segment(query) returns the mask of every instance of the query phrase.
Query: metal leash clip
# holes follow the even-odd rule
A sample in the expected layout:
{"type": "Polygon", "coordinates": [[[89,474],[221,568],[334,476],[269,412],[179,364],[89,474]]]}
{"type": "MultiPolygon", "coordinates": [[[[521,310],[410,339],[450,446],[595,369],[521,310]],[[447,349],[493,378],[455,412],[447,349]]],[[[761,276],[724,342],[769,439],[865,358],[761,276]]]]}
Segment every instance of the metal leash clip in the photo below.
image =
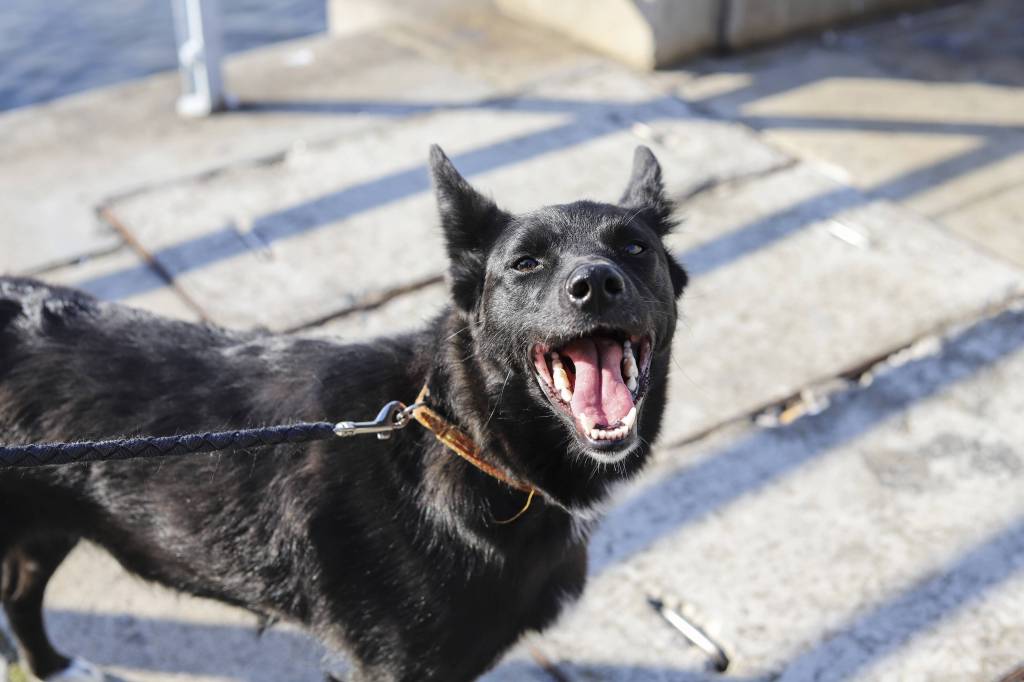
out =
{"type": "Polygon", "coordinates": [[[384,440],[390,438],[392,432],[405,427],[410,423],[413,411],[423,404],[418,402],[408,407],[400,401],[392,401],[384,405],[374,420],[361,422],[346,421],[338,422],[334,427],[334,433],[340,437],[347,437],[366,434],[376,434],[379,439],[384,440]]]}

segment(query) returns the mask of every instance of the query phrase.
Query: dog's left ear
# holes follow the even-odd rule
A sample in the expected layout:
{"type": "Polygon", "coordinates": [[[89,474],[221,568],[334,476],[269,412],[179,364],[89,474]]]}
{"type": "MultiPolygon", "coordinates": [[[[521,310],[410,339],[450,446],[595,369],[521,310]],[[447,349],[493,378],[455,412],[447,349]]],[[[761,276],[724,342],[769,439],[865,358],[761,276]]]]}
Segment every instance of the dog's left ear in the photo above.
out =
{"type": "Polygon", "coordinates": [[[652,151],[648,147],[640,145],[635,149],[632,172],[627,187],[619,202],[622,207],[639,210],[640,214],[661,237],[665,235],[673,228],[672,213],[674,208],[671,201],[666,196],[663,184],[661,168],[652,151]]]}
{"type": "Polygon", "coordinates": [[[459,173],[439,146],[432,145],[430,151],[430,169],[450,263],[449,272],[453,301],[460,310],[467,313],[474,309],[482,292],[488,252],[498,235],[511,219],[510,215],[499,209],[495,203],[475,190],[459,173]]]}

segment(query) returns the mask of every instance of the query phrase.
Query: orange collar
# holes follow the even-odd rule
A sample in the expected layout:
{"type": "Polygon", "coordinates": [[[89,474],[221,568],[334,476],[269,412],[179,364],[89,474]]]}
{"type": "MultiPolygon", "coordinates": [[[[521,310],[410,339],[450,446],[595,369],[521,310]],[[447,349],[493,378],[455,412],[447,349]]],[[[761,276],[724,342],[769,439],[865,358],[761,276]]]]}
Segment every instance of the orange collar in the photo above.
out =
{"type": "Polygon", "coordinates": [[[505,524],[515,521],[527,511],[536,493],[536,489],[512,478],[480,457],[480,450],[471,437],[426,404],[429,394],[429,386],[425,384],[416,399],[412,415],[415,420],[434,434],[438,441],[479,470],[515,489],[528,494],[525,504],[522,509],[509,519],[495,522],[505,524]]]}

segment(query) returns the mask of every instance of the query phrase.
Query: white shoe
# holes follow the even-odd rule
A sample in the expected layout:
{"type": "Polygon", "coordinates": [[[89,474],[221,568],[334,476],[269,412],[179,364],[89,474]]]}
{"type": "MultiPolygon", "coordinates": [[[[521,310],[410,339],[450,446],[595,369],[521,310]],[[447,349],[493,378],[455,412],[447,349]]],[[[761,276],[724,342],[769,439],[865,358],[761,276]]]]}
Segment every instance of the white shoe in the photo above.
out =
{"type": "Polygon", "coordinates": [[[66,668],[50,675],[45,678],[45,682],[105,682],[105,676],[101,670],[95,665],[83,659],[78,658],[74,658],[66,668]]]}

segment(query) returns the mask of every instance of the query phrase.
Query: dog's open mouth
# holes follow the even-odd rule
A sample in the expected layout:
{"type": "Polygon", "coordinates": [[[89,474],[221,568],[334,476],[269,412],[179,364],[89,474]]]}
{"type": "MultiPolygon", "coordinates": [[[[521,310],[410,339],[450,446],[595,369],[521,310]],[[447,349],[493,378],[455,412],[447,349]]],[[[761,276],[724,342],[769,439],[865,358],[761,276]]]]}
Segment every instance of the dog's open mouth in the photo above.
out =
{"type": "Polygon", "coordinates": [[[539,382],[550,402],[572,419],[580,435],[600,450],[618,444],[630,437],[636,424],[640,403],[648,387],[653,341],[649,335],[629,335],[624,332],[602,332],[574,339],[555,348],[539,344],[533,347],[533,360],[539,382]]]}

